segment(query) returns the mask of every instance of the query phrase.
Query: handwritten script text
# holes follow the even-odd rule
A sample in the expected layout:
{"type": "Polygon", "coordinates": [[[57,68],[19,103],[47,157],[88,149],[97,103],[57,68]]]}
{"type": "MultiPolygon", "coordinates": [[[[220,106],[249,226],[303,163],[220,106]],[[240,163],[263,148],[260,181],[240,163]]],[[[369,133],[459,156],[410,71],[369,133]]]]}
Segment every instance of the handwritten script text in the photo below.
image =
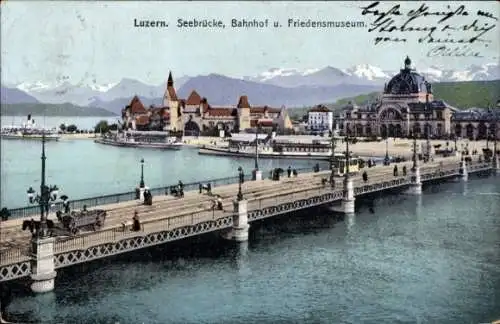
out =
{"type": "MultiPolygon", "coordinates": [[[[429,3],[416,3],[413,9],[403,9],[401,3],[384,9],[378,1],[360,8],[362,15],[372,18],[368,31],[376,34],[374,41],[376,45],[388,42],[393,43],[404,43],[415,41],[423,45],[430,44],[431,48],[427,54],[430,57],[435,56],[482,57],[480,51],[492,42],[491,37],[495,37],[493,31],[496,27],[498,19],[493,13],[479,10],[475,12],[468,11],[464,4],[454,4],[446,6],[446,10],[438,10],[431,8],[429,3]]],[[[405,7],[410,7],[413,3],[404,3],[405,7]]]]}

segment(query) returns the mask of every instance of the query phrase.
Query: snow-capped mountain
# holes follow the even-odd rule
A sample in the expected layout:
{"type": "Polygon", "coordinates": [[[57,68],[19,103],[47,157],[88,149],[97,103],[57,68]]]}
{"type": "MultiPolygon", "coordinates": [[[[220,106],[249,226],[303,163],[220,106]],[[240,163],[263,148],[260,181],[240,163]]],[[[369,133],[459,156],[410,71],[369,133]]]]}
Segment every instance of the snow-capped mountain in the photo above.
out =
{"type": "MultiPolygon", "coordinates": [[[[343,70],[330,67],[322,69],[312,69],[302,70],[293,68],[285,69],[271,69],[260,74],[254,77],[245,77],[245,79],[256,82],[271,84],[284,87],[293,87],[305,85],[326,86],[344,84],[371,85],[382,85],[400,71],[386,71],[378,67],[366,64],[359,64],[343,70]]],[[[449,82],[472,81],[495,80],[500,78],[500,66],[496,63],[489,63],[481,65],[473,65],[461,71],[451,70],[445,68],[434,66],[426,68],[417,68],[417,72],[423,75],[431,82],[449,82]]]]}
{"type": "Polygon", "coordinates": [[[357,65],[350,68],[344,70],[344,73],[353,77],[360,78],[358,79],[372,81],[385,80],[390,78],[392,74],[385,72],[381,69],[377,67],[366,64],[360,64],[362,65],[357,65]]]}
{"type": "MultiPolygon", "coordinates": [[[[346,69],[340,69],[330,66],[319,68],[300,69],[292,68],[273,68],[254,76],[244,77],[240,79],[230,78],[230,81],[224,81],[224,87],[216,89],[209,85],[203,86],[202,82],[214,82],[210,76],[182,77],[174,77],[175,87],[180,90],[184,85],[195,85],[201,89],[184,89],[187,93],[193,90],[210,89],[209,93],[202,93],[208,98],[223,98],[225,87],[229,87],[242,94],[249,85],[240,81],[252,82],[252,89],[260,87],[265,93],[273,87],[286,88],[303,93],[305,99],[307,90],[311,93],[311,100],[318,97],[318,88],[324,90],[331,87],[336,87],[337,95],[342,96],[338,89],[349,91],[365,86],[376,89],[382,89],[384,83],[400,71],[386,71],[378,67],[366,64],[359,64],[346,69]],[[188,82],[196,78],[197,82],[188,82]]],[[[43,81],[25,82],[7,87],[16,88],[45,103],[63,103],[68,102],[78,105],[102,105],[113,102],[119,103],[136,95],[144,98],[148,98],[156,102],[163,96],[166,84],[151,85],[127,77],[115,83],[99,84],[93,80],[85,84],[72,85],[68,80],[58,80],[52,83],[43,81]]],[[[437,66],[423,67],[417,67],[417,72],[426,77],[430,82],[475,81],[495,80],[500,79],[500,68],[497,62],[480,65],[473,65],[461,70],[452,70],[437,66]]],[[[290,96],[287,91],[272,88],[278,93],[287,93],[287,98],[274,98],[278,101],[287,102],[290,96]]],[[[211,101],[214,105],[219,103],[211,101]]]]}

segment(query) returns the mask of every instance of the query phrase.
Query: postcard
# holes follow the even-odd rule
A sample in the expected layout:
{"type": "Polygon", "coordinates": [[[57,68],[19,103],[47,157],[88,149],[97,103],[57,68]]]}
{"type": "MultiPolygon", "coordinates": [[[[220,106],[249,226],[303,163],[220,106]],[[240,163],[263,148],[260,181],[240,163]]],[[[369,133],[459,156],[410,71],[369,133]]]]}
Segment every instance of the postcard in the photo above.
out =
{"type": "Polygon", "coordinates": [[[500,320],[499,198],[500,184],[500,50],[498,1],[1,1],[0,264],[0,323],[450,323],[482,323],[500,320]]]}

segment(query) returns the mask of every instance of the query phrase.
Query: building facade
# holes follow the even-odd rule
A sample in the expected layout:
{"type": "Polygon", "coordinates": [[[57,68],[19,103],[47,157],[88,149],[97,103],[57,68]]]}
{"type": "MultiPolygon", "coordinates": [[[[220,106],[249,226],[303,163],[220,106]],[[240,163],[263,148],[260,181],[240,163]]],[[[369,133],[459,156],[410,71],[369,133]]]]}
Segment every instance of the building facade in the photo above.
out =
{"type": "Polygon", "coordinates": [[[308,111],[308,129],[312,131],[333,131],[333,112],[325,106],[319,105],[315,107],[308,111]]]}
{"type": "Polygon", "coordinates": [[[348,133],[352,136],[371,137],[369,136],[407,137],[415,134],[419,137],[428,137],[443,138],[452,136],[474,139],[486,138],[489,133],[493,138],[496,132],[499,139],[500,137],[499,129],[498,108],[496,114],[493,110],[481,109],[475,109],[471,111],[460,111],[443,101],[433,97],[432,86],[428,81],[411,67],[411,61],[407,56],[404,62],[404,68],[385,85],[382,95],[374,101],[362,107],[349,103],[334,122],[340,123],[343,133],[348,133]]]}
{"type": "Polygon", "coordinates": [[[171,73],[168,78],[166,90],[163,99],[163,107],[152,107],[146,110],[138,98],[134,97],[129,105],[121,113],[127,128],[136,129],[146,129],[155,127],[176,132],[182,131],[185,136],[197,136],[203,133],[211,132],[215,136],[221,130],[234,133],[254,129],[258,126],[264,130],[283,130],[293,128],[286,107],[274,108],[266,106],[250,106],[247,96],[241,96],[234,107],[214,107],[209,104],[207,98],[200,96],[194,89],[187,99],[178,99],[171,73]]]}

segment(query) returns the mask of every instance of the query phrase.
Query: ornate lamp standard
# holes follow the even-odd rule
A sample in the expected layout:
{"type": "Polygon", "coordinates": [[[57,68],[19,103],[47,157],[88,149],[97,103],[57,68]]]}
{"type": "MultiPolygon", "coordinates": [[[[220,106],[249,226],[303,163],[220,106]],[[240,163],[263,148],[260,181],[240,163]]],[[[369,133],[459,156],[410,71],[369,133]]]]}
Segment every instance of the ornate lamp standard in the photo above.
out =
{"type": "Polygon", "coordinates": [[[258,155],[258,136],[260,128],[260,124],[258,122],[256,127],[255,148],[255,171],[258,171],[259,168],[258,163],[259,156],[258,155]]]}
{"type": "Polygon", "coordinates": [[[241,166],[238,167],[239,179],[239,187],[237,196],[237,200],[239,201],[243,200],[242,187],[242,185],[244,181],[244,175],[243,170],[241,166]]]}
{"type": "Polygon", "coordinates": [[[50,202],[57,200],[58,191],[58,187],[56,185],[52,186],[47,186],[45,176],[45,163],[46,159],[45,150],[45,134],[46,133],[42,132],[42,154],[41,158],[42,162],[41,178],[40,193],[37,194],[31,186],[27,191],[28,199],[30,204],[38,203],[40,207],[40,226],[39,230],[36,234],[38,238],[44,238],[48,236],[47,229],[47,217],[49,210],[50,202]]]}
{"type": "Polygon", "coordinates": [[[413,162],[412,171],[415,172],[417,168],[418,164],[417,149],[417,143],[416,134],[414,130],[413,135],[413,154],[412,158],[413,162]]]}
{"type": "Polygon", "coordinates": [[[140,184],[140,188],[145,188],[144,177],[144,160],[143,157],[140,161],[141,165],[141,173],[140,184]]]}
{"type": "Polygon", "coordinates": [[[345,142],[346,140],[346,159],[345,174],[344,173],[345,181],[347,182],[349,178],[350,168],[350,161],[349,142],[349,135],[350,134],[346,133],[345,142]]]}
{"type": "Polygon", "coordinates": [[[330,164],[330,168],[332,173],[332,177],[333,177],[334,171],[334,165],[335,153],[336,143],[335,136],[333,131],[332,129],[331,136],[331,151],[330,164]]]}

